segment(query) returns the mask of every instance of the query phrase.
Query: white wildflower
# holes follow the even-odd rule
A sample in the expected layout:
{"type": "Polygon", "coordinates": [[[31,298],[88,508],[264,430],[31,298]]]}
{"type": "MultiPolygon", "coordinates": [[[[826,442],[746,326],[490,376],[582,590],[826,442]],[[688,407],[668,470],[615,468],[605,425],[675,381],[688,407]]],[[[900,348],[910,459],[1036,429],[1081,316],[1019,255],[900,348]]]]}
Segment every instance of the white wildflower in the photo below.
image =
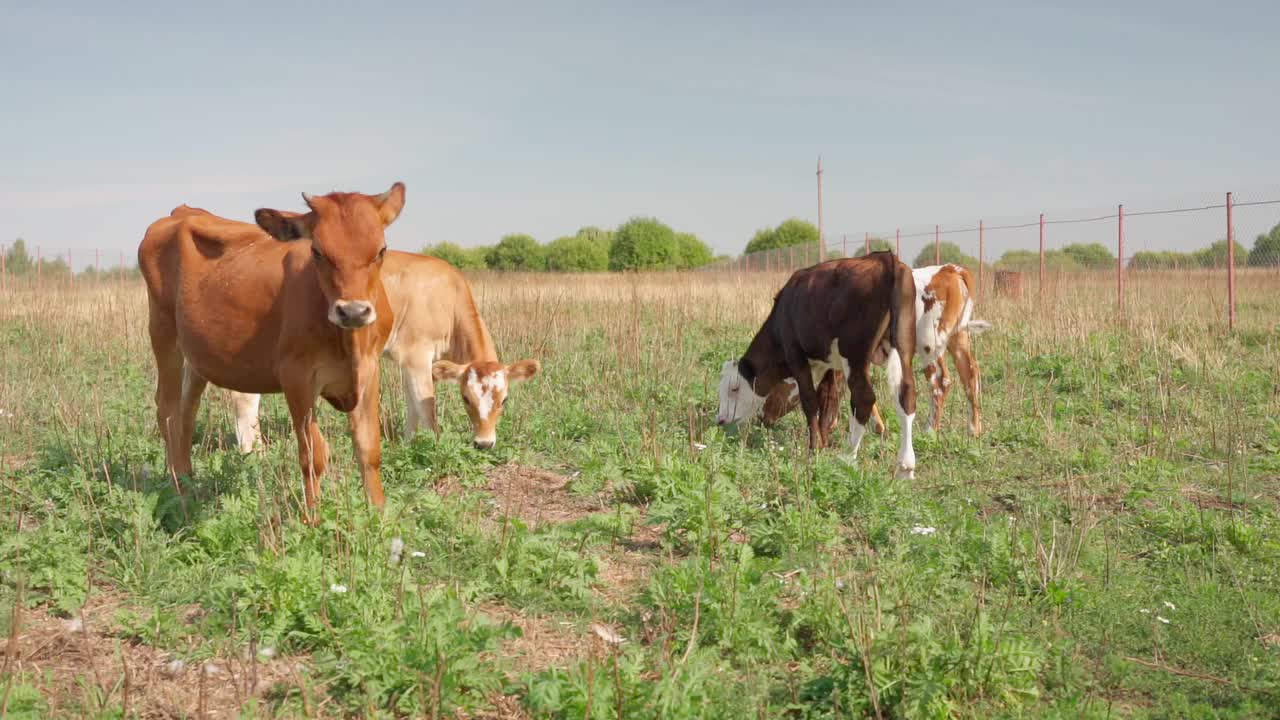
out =
{"type": "Polygon", "coordinates": [[[1176,606],[1172,603],[1168,601],[1163,601],[1164,606],[1168,608],[1171,611],[1176,611],[1176,606]]]}
{"type": "Polygon", "coordinates": [[[390,563],[393,565],[399,564],[401,560],[405,547],[403,540],[400,537],[392,538],[390,549],[390,563]]]}
{"type": "Polygon", "coordinates": [[[337,594],[342,594],[347,592],[348,590],[347,586],[342,584],[331,584],[330,588],[330,592],[337,594]]]}
{"type": "Polygon", "coordinates": [[[411,557],[416,558],[423,558],[426,556],[425,552],[419,551],[414,551],[411,553],[411,557]]]}
{"type": "Polygon", "coordinates": [[[760,510],[766,510],[768,507],[767,503],[762,503],[758,506],[760,510]]]}
{"type": "Polygon", "coordinates": [[[1144,608],[1145,609],[1140,609],[1139,612],[1143,614],[1149,614],[1150,612],[1149,610],[1144,608]]]}
{"type": "Polygon", "coordinates": [[[267,646],[258,648],[258,655],[263,658],[268,659],[274,658],[276,654],[276,651],[274,647],[267,646]]]}
{"type": "Polygon", "coordinates": [[[1167,619],[1161,616],[1157,615],[1156,620],[1164,624],[1170,624],[1170,620],[1167,619]]]}
{"type": "Polygon", "coordinates": [[[913,526],[910,531],[910,534],[928,536],[936,533],[936,528],[925,526],[913,526]]]}
{"type": "Polygon", "coordinates": [[[698,443],[694,442],[693,446],[696,450],[701,451],[706,450],[708,446],[702,443],[698,443]]]}

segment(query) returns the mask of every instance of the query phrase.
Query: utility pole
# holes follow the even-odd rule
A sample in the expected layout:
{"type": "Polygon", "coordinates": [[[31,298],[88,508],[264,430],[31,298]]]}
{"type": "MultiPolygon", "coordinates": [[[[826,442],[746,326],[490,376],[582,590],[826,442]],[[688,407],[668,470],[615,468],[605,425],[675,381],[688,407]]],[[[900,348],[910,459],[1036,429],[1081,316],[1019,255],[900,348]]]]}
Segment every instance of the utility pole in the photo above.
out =
{"type": "Polygon", "coordinates": [[[817,181],[818,221],[818,261],[821,262],[825,261],[825,242],[823,228],[823,215],[822,202],[823,198],[822,187],[822,183],[823,169],[821,156],[818,156],[817,169],[816,173],[817,181]]]}

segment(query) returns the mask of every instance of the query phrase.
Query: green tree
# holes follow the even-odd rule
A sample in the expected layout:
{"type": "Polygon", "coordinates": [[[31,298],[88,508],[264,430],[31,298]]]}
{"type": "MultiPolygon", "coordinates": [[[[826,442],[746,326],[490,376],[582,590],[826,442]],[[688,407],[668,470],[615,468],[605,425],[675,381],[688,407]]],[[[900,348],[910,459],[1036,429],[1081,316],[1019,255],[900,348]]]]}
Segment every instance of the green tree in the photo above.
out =
{"type": "Polygon", "coordinates": [[[1190,255],[1171,251],[1138,251],[1132,256],[1128,265],[1128,269],[1135,270],[1174,269],[1181,269],[1196,266],[1196,262],[1190,255]]]}
{"type": "Polygon", "coordinates": [[[1108,248],[1098,243],[1092,243],[1088,244],[1078,243],[1065,246],[1061,251],[1086,269],[1099,269],[1114,267],[1116,259],[1108,248]]]}
{"type": "MultiPolygon", "coordinates": [[[[1039,272],[1040,260],[1038,251],[1022,250],[1013,250],[1005,252],[995,264],[995,268],[1025,272],[1039,272]]],[[[1045,252],[1045,270],[1054,272],[1077,271],[1082,268],[1075,258],[1058,249],[1045,252]]]]}
{"type": "Polygon", "coordinates": [[[707,265],[713,261],[713,256],[710,248],[692,233],[676,233],[675,237],[679,255],[677,264],[680,269],[690,269],[707,265]]]}
{"type": "MultiPolygon", "coordinates": [[[[892,243],[882,238],[876,237],[870,237],[870,244],[871,252],[888,251],[893,251],[894,247],[892,243]]],[[[866,242],[863,243],[858,245],[854,256],[859,257],[867,255],[866,242]]],[[[834,258],[837,253],[828,253],[834,258]]]]}
{"type": "Polygon", "coordinates": [[[22,276],[32,272],[34,268],[34,263],[25,246],[25,241],[21,238],[17,238],[12,246],[5,255],[5,264],[6,272],[15,276],[22,276]]]}
{"type": "Polygon", "coordinates": [[[488,249],[481,249],[482,253],[477,253],[475,248],[464,248],[454,243],[445,241],[433,246],[428,246],[422,250],[422,254],[433,256],[445,261],[460,269],[482,269],[486,267],[484,256],[488,249]]]}
{"type": "MultiPolygon", "coordinates": [[[[1229,242],[1225,239],[1219,239],[1206,248],[1196,251],[1193,255],[1195,262],[1202,267],[1209,268],[1226,268],[1229,242]]],[[[1248,261],[1248,250],[1237,240],[1234,244],[1235,255],[1234,260],[1237,267],[1244,266],[1248,261]]]]}
{"type": "Polygon", "coordinates": [[[798,218],[791,218],[784,221],[775,228],[758,230],[744,250],[747,254],[779,248],[813,243],[817,243],[819,238],[817,229],[813,224],[798,218]]]}
{"type": "Polygon", "coordinates": [[[615,233],[609,253],[609,269],[616,271],[651,269],[668,269],[678,267],[679,253],[674,231],[668,226],[653,218],[635,217],[620,226],[615,233]]]}
{"type": "Polygon", "coordinates": [[[575,237],[588,239],[600,245],[604,249],[607,254],[613,240],[614,232],[606,230],[593,226],[584,226],[577,231],[575,237]]]}
{"type": "Polygon", "coordinates": [[[960,265],[966,268],[976,269],[978,263],[977,259],[963,253],[960,247],[954,243],[948,242],[941,242],[938,247],[941,263],[935,262],[935,249],[932,244],[926,245],[916,257],[913,266],[918,268],[938,264],[945,264],[952,263],[960,265]]]}
{"type": "Polygon", "coordinates": [[[607,244],[588,234],[584,234],[580,231],[577,235],[562,237],[548,244],[545,250],[547,270],[558,272],[602,272],[608,270],[609,260],[607,244]]]}
{"type": "Polygon", "coordinates": [[[1268,233],[1259,234],[1255,240],[1255,244],[1248,257],[1248,265],[1252,267],[1271,267],[1280,266],[1280,224],[1276,224],[1268,233]]]}
{"type": "Polygon", "coordinates": [[[489,250],[486,256],[486,264],[491,269],[503,271],[540,271],[546,269],[544,249],[533,237],[526,234],[510,234],[503,237],[496,246],[489,250]]]}

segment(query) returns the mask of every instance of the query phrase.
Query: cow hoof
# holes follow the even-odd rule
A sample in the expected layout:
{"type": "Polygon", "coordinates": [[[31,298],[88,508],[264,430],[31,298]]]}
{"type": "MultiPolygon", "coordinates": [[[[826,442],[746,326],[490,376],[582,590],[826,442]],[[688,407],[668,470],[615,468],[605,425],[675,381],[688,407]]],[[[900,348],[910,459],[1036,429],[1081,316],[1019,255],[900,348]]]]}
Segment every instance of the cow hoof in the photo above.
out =
{"type": "Polygon", "coordinates": [[[899,467],[895,473],[895,478],[899,479],[912,480],[915,478],[914,467],[899,467]]]}

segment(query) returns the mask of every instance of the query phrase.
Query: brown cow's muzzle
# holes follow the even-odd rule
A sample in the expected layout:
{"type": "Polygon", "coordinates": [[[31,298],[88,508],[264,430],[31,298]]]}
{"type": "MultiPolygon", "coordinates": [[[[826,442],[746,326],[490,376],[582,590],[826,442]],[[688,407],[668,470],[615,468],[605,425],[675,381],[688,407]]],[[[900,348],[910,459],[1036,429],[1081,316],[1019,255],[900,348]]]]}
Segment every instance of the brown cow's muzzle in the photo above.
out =
{"type": "Polygon", "coordinates": [[[376,320],[376,312],[372,304],[366,301],[338,300],[332,304],[329,314],[329,320],[340,327],[347,329],[356,329],[367,326],[376,320]]]}

